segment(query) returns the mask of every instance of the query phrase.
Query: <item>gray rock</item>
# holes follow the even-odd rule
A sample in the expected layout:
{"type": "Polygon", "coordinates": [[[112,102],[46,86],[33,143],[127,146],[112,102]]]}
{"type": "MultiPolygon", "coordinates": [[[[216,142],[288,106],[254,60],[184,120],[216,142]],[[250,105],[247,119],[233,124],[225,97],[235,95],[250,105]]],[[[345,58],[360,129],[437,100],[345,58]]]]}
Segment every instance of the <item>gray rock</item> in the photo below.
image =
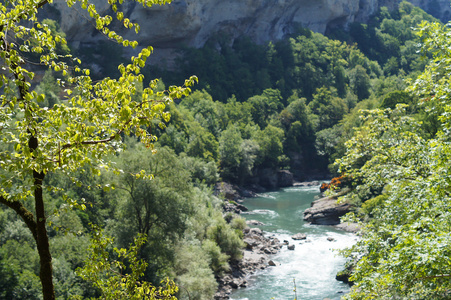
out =
{"type": "Polygon", "coordinates": [[[250,235],[259,235],[259,236],[263,235],[263,233],[261,229],[259,228],[251,228],[249,232],[250,235]]]}
{"type": "Polygon", "coordinates": [[[360,229],[360,225],[356,223],[344,222],[346,223],[341,223],[337,225],[334,226],[337,228],[348,232],[357,233],[360,229]]]}
{"type": "MultiPolygon", "coordinates": [[[[148,45],[151,41],[156,50],[173,49],[182,44],[192,47],[201,47],[211,37],[220,32],[228,34],[232,39],[240,36],[248,36],[260,44],[270,40],[278,40],[288,35],[294,31],[297,24],[307,27],[316,32],[324,33],[327,27],[332,25],[345,27],[355,21],[365,21],[382,6],[394,7],[400,0],[290,0],[280,1],[276,0],[234,1],[206,0],[191,1],[181,0],[174,0],[171,5],[147,7],[125,2],[123,6],[128,18],[139,23],[141,28],[140,34],[136,36],[133,31],[122,30],[119,26],[114,28],[127,39],[138,39],[139,45],[148,45]]],[[[80,18],[80,13],[87,15],[85,11],[78,12],[73,9],[68,9],[63,0],[56,0],[54,6],[65,17],[61,19],[61,29],[67,33],[67,39],[71,44],[90,43],[97,42],[98,37],[94,35],[88,19],[80,18]]],[[[98,12],[103,15],[111,9],[105,1],[93,0],[98,12]]],[[[440,10],[444,16],[446,11],[450,12],[449,1],[439,0],[440,10]]],[[[420,0],[409,0],[414,3],[429,9],[428,1],[420,0]]]]}
{"type": "Polygon", "coordinates": [[[259,185],[263,186],[266,188],[270,189],[274,189],[278,188],[278,178],[277,173],[273,170],[275,169],[268,168],[259,170],[255,177],[259,180],[258,181],[259,185]]]}
{"type": "Polygon", "coordinates": [[[332,237],[327,237],[327,240],[331,242],[335,241],[336,240],[332,237]]]}
{"type": "Polygon", "coordinates": [[[287,246],[288,250],[294,250],[295,249],[295,245],[293,244],[291,245],[289,245],[287,246]]]}
{"type": "Polygon", "coordinates": [[[264,223],[256,220],[246,220],[246,224],[248,225],[257,226],[261,226],[265,225],[264,223]]]}
{"type": "Polygon", "coordinates": [[[269,266],[276,266],[276,264],[273,260],[269,260],[268,263],[269,266]]]}
{"type": "Polygon", "coordinates": [[[244,197],[249,198],[254,197],[256,196],[255,192],[251,191],[252,190],[242,189],[240,192],[241,196],[244,197]]]}
{"type": "Polygon", "coordinates": [[[300,233],[298,233],[290,237],[294,240],[305,240],[307,238],[306,234],[300,233]]]}
{"type": "Polygon", "coordinates": [[[278,187],[287,187],[292,186],[294,182],[293,175],[292,173],[287,170],[279,170],[277,173],[277,174],[278,187]]]}
{"type": "Polygon", "coordinates": [[[310,222],[311,224],[322,225],[336,225],[340,223],[340,217],[344,215],[349,212],[352,206],[347,203],[338,204],[336,199],[326,197],[316,200],[312,202],[312,206],[304,211],[304,221],[310,222]]]}
{"type": "Polygon", "coordinates": [[[232,212],[230,213],[239,214],[242,212],[245,212],[249,209],[243,205],[235,202],[231,202],[225,201],[223,205],[223,211],[227,213],[232,212]]]}
{"type": "Polygon", "coordinates": [[[264,248],[263,250],[265,254],[275,254],[277,253],[277,249],[273,248],[264,248]]]}
{"type": "Polygon", "coordinates": [[[237,187],[229,183],[225,182],[220,182],[215,185],[215,194],[224,196],[225,199],[230,200],[236,200],[240,198],[237,187]]]}
{"type": "Polygon", "coordinates": [[[241,211],[242,212],[248,211],[248,208],[241,204],[237,203],[236,204],[237,209],[241,211]]]}
{"type": "Polygon", "coordinates": [[[231,287],[235,289],[237,289],[239,286],[239,282],[235,280],[233,280],[230,284],[231,287]]]}
{"type": "Polygon", "coordinates": [[[243,241],[246,245],[246,249],[251,250],[257,246],[259,245],[259,241],[251,237],[245,237],[243,240],[243,241]]]}

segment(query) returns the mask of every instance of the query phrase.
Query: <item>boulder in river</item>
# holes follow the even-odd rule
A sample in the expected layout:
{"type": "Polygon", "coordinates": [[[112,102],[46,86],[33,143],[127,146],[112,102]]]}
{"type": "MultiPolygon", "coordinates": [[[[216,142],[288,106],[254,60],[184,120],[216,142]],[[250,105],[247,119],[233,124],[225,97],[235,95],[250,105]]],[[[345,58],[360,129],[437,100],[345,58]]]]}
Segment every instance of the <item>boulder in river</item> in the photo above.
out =
{"type": "Polygon", "coordinates": [[[307,238],[306,234],[300,233],[298,233],[290,237],[294,240],[305,240],[307,238]]]}
{"type": "Polygon", "coordinates": [[[261,226],[265,225],[264,223],[256,220],[246,220],[246,224],[248,225],[255,226],[261,226]]]}
{"type": "Polygon", "coordinates": [[[340,224],[340,217],[344,215],[349,212],[352,206],[348,203],[337,203],[336,199],[328,197],[316,200],[312,202],[312,206],[304,211],[304,221],[310,222],[311,224],[322,225],[336,225],[340,224]]]}
{"type": "Polygon", "coordinates": [[[253,236],[248,236],[244,238],[243,241],[245,243],[246,247],[247,250],[251,250],[255,248],[256,246],[260,245],[260,241],[253,236]]]}
{"type": "Polygon", "coordinates": [[[225,201],[223,205],[223,210],[225,213],[229,213],[240,214],[241,212],[245,212],[248,211],[247,207],[244,206],[244,205],[237,203],[233,201],[229,202],[230,201],[225,201]]]}
{"type": "Polygon", "coordinates": [[[291,245],[289,245],[287,246],[288,250],[294,250],[295,249],[295,245],[293,244],[291,245]]]}

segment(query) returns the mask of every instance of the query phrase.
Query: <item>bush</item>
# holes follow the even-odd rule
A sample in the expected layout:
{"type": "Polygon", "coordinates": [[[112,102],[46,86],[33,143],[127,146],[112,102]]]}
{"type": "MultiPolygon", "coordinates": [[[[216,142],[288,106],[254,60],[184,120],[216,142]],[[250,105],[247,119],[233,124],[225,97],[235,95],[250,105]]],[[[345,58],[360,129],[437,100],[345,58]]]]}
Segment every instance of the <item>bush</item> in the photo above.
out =
{"type": "Polygon", "coordinates": [[[387,195],[383,194],[378,196],[377,196],[366,201],[362,204],[362,212],[363,212],[371,217],[374,209],[375,209],[383,205],[383,204],[388,197],[387,195]]]}
{"type": "Polygon", "coordinates": [[[205,240],[202,245],[202,248],[208,255],[210,262],[210,267],[213,271],[216,276],[221,275],[224,271],[228,271],[230,268],[228,262],[229,256],[221,252],[221,249],[214,241],[210,240],[205,240]]]}
{"type": "MultiPolygon", "coordinates": [[[[176,282],[179,287],[179,293],[177,299],[182,300],[187,299],[208,300],[213,299],[213,296],[217,288],[217,283],[214,277],[214,275],[209,265],[211,262],[205,250],[195,241],[189,241],[185,240],[181,246],[176,250],[175,261],[176,282]]],[[[214,247],[210,247],[211,250],[214,247]]]]}
{"type": "Polygon", "coordinates": [[[242,255],[241,250],[244,246],[244,244],[239,234],[229,226],[224,221],[211,227],[207,231],[207,235],[208,239],[215,241],[219,246],[223,252],[230,256],[231,259],[240,259],[242,255]]]}

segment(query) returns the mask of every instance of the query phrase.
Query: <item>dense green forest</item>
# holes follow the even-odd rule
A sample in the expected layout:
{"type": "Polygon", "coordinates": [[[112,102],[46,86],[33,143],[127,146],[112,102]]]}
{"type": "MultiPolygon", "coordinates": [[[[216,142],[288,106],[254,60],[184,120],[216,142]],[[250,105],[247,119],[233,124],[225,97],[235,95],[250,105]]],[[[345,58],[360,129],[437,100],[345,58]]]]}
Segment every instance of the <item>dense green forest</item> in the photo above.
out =
{"type": "MultiPolygon", "coordinates": [[[[217,279],[230,269],[230,261],[240,259],[245,219],[223,211],[225,196],[215,193],[217,184],[226,182],[261,191],[279,187],[271,178],[280,170],[288,170],[299,180],[335,175],[344,176],[351,191],[340,201],[349,201],[356,207],[350,218],[363,224],[361,240],[348,252],[355,285],[347,299],[448,299],[450,294],[449,181],[449,109],[448,71],[450,63],[448,29],[418,8],[404,1],[397,10],[380,9],[367,24],[353,23],[348,30],[333,29],[325,36],[301,27],[289,38],[259,46],[245,37],[233,41],[226,35],[218,35],[200,49],[181,48],[177,72],[144,65],[152,49],[146,47],[130,62],[117,56],[112,60],[105,60],[101,73],[92,74],[88,67],[96,52],[106,48],[120,55],[121,48],[137,46],[108,28],[112,21],[95,13],[95,7],[87,6],[99,29],[112,40],[99,43],[99,49],[69,49],[56,21],[36,19],[36,3],[1,4],[1,36],[0,56],[6,72],[1,74],[0,149],[0,299],[174,299],[212,299],[217,287],[217,279]],[[19,22],[21,18],[35,23],[30,28],[19,22]],[[25,68],[25,62],[39,63],[44,66],[25,68]],[[33,80],[34,73],[39,74],[41,80],[33,80]]],[[[137,28],[116,7],[114,17],[131,28],[137,28]]],[[[147,5],[167,1],[146,1],[147,5]]]]}

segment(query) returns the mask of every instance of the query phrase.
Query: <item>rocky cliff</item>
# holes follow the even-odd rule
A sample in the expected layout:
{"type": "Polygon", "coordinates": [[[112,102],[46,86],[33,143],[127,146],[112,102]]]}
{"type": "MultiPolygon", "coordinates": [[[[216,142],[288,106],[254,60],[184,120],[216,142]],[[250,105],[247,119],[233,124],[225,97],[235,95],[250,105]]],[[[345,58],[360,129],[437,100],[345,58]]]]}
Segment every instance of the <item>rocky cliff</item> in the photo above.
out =
{"type": "Polygon", "coordinates": [[[422,9],[426,11],[430,14],[439,19],[445,23],[451,20],[451,9],[450,0],[409,0],[411,3],[422,8],[422,9]]]}
{"type": "MultiPolygon", "coordinates": [[[[123,7],[127,17],[141,25],[141,31],[138,37],[132,32],[120,31],[129,39],[137,39],[141,45],[152,44],[155,48],[166,49],[173,49],[183,45],[195,47],[200,47],[211,37],[221,32],[226,34],[233,38],[244,35],[248,36],[259,43],[280,39],[293,32],[299,26],[307,27],[314,31],[324,33],[329,26],[345,26],[354,21],[364,21],[381,6],[395,7],[401,0],[227,0],[174,0],[170,5],[145,8],[140,5],[126,1],[123,7]]],[[[56,0],[54,5],[61,13],[61,27],[67,34],[70,42],[74,47],[95,42],[100,38],[93,25],[84,17],[84,13],[81,9],[75,10],[67,8],[64,0],[56,0]]],[[[449,14],[449,0],[412,0],[411,2],[433,12],[440,13],[440,17],[446,18],[449,14]]],[[[105,0],[92,0],[100,13],[111,13],[105,0]]]]}

